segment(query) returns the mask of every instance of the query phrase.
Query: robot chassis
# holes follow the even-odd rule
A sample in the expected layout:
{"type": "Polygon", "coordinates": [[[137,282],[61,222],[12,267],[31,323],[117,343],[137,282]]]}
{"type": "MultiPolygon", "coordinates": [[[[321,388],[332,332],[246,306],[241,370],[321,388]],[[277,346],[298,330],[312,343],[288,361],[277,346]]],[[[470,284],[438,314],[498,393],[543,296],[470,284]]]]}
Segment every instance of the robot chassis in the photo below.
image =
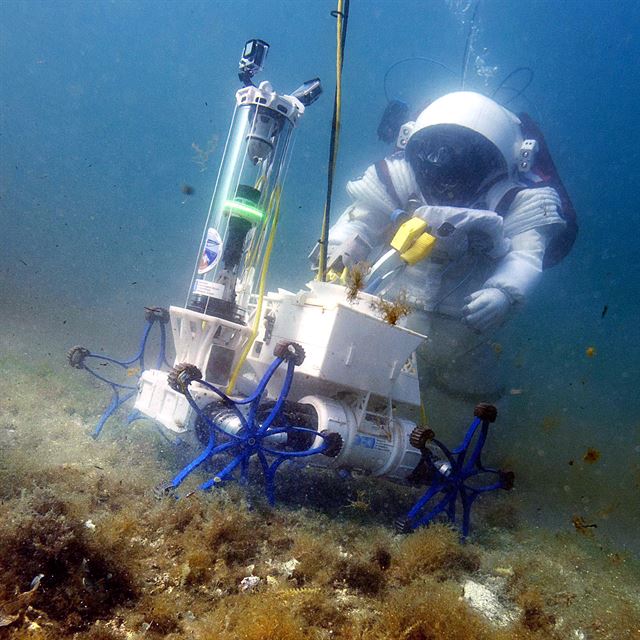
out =
{"type": "Polygon", "coordinates": [[[251,80],[262,67],[269,45],[256,39],[246,43],[238,74],[245,86],[236,93],[236,108],[211,204],[186,307],[146,308],[146,326],[136,356],[124,361],[97,354],[77,345],[68,352],[69,365],[85,370],[111,387],[112,399],[93,432],[97,438],[109,417],[124,403],[136,396],[129,421],[143,417],[153,419],[165,435],[201,448],[201,452],[171,480],[156,488],[158,496],[173,493],[192,472],[208,461],[207,469],[219,469],[199,487],[204,491],[237,477],[248,483],[250,462],[255,459],[262,471],[267,499],[275,504],[275,473],[287,461],[303,459],[311,466],[367,474],[405,484],[428,486],[408,514],[394,524],[399,532],[409,532],[443,515],[455,524],[460,501],[462,535],[469,535],[471,505],[483,493],[513,486],[513,474],[484,466],[480,458],[490,425],[496,418],[495,406],[479,404],[462,444],[450,450],[427,428],[401,416],[421,406],[414,352],[425,336],[386,322],[373,311],[374,296],[359,291],[355,300],[348,300],[344,286],[314,280],[298,294],[283,290],[265,293],[264,283],[279,213],[280,196],[293,130],[305,109],[321,92],[317,78],[304,84],[291,95],[278,95],[267,81],[256,87],[251,80]],[[138,375],[136,385],[109,379],[90,365],[95,359],[138,375]],[[160,348],[153,368],[147,368],[145,358],[153,325],[159,325],[160,348]],[[170,322],[176,356],[172,367],[166,360],[166,332],[170,322]]]}

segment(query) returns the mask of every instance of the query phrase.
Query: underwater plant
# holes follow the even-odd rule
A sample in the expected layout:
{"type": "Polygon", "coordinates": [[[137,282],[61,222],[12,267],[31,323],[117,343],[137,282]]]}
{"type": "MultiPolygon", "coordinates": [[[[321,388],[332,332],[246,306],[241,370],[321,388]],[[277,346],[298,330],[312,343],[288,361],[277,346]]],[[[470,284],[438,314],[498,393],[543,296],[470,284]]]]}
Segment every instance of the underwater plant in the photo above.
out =
{"type": "Polygon", "coordinates": [[[589,447],[583,456],[583,461],[589,464],[594,464],[600,459],[601,455],[600,451],[592,447],[589,447]]]}
{"type": "Polygon", "coordinates": [[[396,590],[380,604],[378,616],[367,624],[357,624],[344,637],[350,639],[402,640],[492,640],[514,638],[491,628],[480,615],[472,611],[460,598],[460,591],[454,583],[441,584],[432,578],[426,579],[396,590]]]}
{"type": "Polygon", "coordinates": [[[524,627],[532,631],[550,631],[554,626],[556,622],[555,616],[547,611],[545,605],[544,601],[540,593],[532,589],[519,595],[518,599],[518,603],[522,608],[522,612],[521,621],[524,627]]]}
{"type": "Polygon", "coordinates": [[[76,515],[71,506],[47,489],[39,489],[22,502],[20,512],[0,512],[0,517],[6,524],[0,531],[0,570],[5,593],[12,587],[33,586],[33,576],[41,576],[39,589],[34,590],[31,605],[59,622],[63,629],[76,630],[101,617],[109,615],[117,606],[134,598],[135,589],[129,573],[108,551],[93,544],[89,536],[89,530],[76,515]]]}
{"type": "Polygon", "coordinates": [[[276,594],[262,594],[232,596],[228,598],[202,620],[197,629],[199,640],[236,640],[241,638],[245,640],[299,640],[304,637],[303,622],[294,612],[289,599],[280,597],[276,594]]]}
{"type": "Polygon", "coordinates": [[[345,281],[347,301],[352,304],[357,300],[358,294],[361,291],[365,288],[366,281],[366,277],[370,269],[370,264],[366,262],[362,261],[347,268],[345,281]]]}
{"type": "Polygon", "coordinates": [[[407,299],[406,292],[402,291],[393,301],[384,300],[381,296],[378,300],[371,303],[371,308],[380,315],[385,322],[391,325],[396,325],[399,320],[411,313],[412,308],[407,299]]]}
{"type": "Polygon", "coordinates": [[[194,141],[191,146],[194,152],[194,154],[191,160],[200,167],[200,172],[204,172],[207,169],[210,156],[214,153],[218,145],[219,140],[218,135],[214,134],[206,141],[204,148],[202,148],[194,141]]]}
{"type": "MultiPolygon", "coordinates": [[[[405,512],[416,497],[415,490],[365,477],[340,478],[323,470],[285,477],[278,488],[281,507],[270,510],[257,488],[253,494],[235,483],[210,494],[199,492],[177,500],[155,500],[148,489],[154,478],[164,478],[175,461],[155,432],[126,426],[117,416],[98,448],[89,435],[95,415],[85,407],[95,400],[82,396],[93,388],[80,385],[77,395],[60,402],[59,381],[51,384],[47,414],[41,415],[40,389],[16,375],[0,391],[0,418],[17,427],[14,437],[19,449],[0,448],[0,471],[3,482],[0,506],[0,614],[12,621],[0,630],[0,637],[11,640],[233,640],[533,640],[587,637],[593,640],[618,640],[633,636],[639,621],[637,563],[630,555],[604,547],[603,536],[585,536],[567,520],[567,534],[545,536],[538,530],[518,526],[513,502],[480,504],[481,520],[490,526],[464,545],[455,529],[440,522],[401,537],[382,524],[405,512]],[[514,617],[502,628],[460,596],[468,580],[489,587],[514,617]],[[241,584],[249,575],[259,579],[254,589],[243,591],[241,584]],[[37,589],[20,599],[39,574],[44,574],[37,589]]],[[[593,514],[586,511],[578,522],[590,533],[593,514]]],[[[190,489],[200,481],[195,477],[185,481],[190,489]]]]}
{"type": "Polygon", "coordinates": [[[346,558],[340,561],[333,577],[334,583],[346,586],[364,595],[370,596],[376,595],[382,591],[386,582],[386,577],[384,571],[374,563],[367,560],[363,561],[346,558]]]}
{"type": "Polygon", "coordinates": [[[393,560],[392,569],[395,576],[402,583],[407,583],[426,574],[438,576],[442,579],[450,579],[465,573],[475,573],[481,566],[479,550],[470,544],[460,544],[459,534],[454,528],[447,524],[435,524],[425,528],[419,529],[410,535],[402,539],[396,556],[393,560]]]}

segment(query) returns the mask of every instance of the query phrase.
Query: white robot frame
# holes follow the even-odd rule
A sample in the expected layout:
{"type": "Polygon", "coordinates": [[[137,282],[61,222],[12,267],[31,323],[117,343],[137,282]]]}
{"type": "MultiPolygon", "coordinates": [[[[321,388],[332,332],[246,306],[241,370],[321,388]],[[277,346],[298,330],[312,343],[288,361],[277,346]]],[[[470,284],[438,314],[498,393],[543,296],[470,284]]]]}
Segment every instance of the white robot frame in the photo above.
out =
{"type": "MultiPolygon", "coordinates": [[[[374,297],[361,293],[355,303],[347,303],[345,287],[328,283],[311,282],[307,290],[296,294],[281,290],[268,294],[259,321],[260,331],[254,341],[235,387],[249,396],[274,359],[274,346],[283,340],[297,343],[304,349],[305,361],[295,370],[289,400],[313,407],[316,414],[318,431],[338,432],[342,439],[342,448],[336,457],[313,456],[308,462],[343,470],[358,471],[404,482],[421,459],[421,452],[409,444],[409,437],[417,424],[400,416],[396,407],[419,408],[420,398],[414,351],[425,337],[410,330],[389,324],[377,317],[371,307],[374,297]]],[[[171,326],[176,348],[175,364],[189,363],[206,372],[212,354],[217,348],[232,349],[236,361],[250,337],[250,327],[181,308],[170,307],[171,326]]],[[[183,395],[169,386],[166,371],[150,369],[141,374],[135,408],[183,438],[194,435],[195,413],[183,395]]],[[[273,377],[267,389],[267,398],[275,399],[282,382],[282,373],[273,377]]],[[[195,392],[198,404],[203,407],[217,399],[213,393],[204,389],[195,392]]]]}
{"type": "Polygon", "coordinates": [[[490,422],[495,421],[495,408],[485,404],[476,406],[474,419],[461,446],[449,451],[430,430],[406,416],[419,414],[420,398],[415,352],[426,336],[389,323],[376,311],[378,298],[359,290],[348,297],[345,286],[315,280],[297,294],[282,289],[267,293],[264,286],[279,215],[280,197],[290,151],[291,134],[306,109],[321,93],[318,79],[308,81],[291,95],[278,95],[267,81],[256,87],[251,78],[261,69],[269,45],[257,39],[246,43],[238,73],[245,86],[236,93],[236,106],[185,307],[147,308],[147,325],[138,355],[125,362],[91,353],[83,347],[72,347],[68,356],[70,366],[86,370],[112,387],[112,402],[95,429],[96,437],[107,419],[126,399],[135,396],[136,417],[144,415],[181,440],[206,448],[166,486],[175,488],[210,455],[238,447],[242,449],[213,481],[202,484],[204,488],[229,477],[238,464],[246,478],[250,458],[257,456],[263,466],[269,499],[273,502],[273,476],[286,457],[304,456],[308,464],[388,478],[393,481],[432,485],[398,526],[403,532],[427,523],[444,510],[454,522],[458,496],[463,502],[463,535],[468,534],[471,503],[483,492],[510,487],[514,475],[484,467],[479,459],[490,422]],[[87,358],[98,358],[125,368],[138,361],[142,366],[147,338],[154,321],[160,321],[162,348],[155,368],[143,368],[136,387],[110,381],[87,366],[87,358]],[[174,368],[167,372],[164,345],[166,323],[170,321],[175,350],[174,368]],[[290,357],[286,374],[278,368],[283,361],[283,344],[296,353],[295,364],[290,357]],[[487,473],[497,482],[484,486],[469,484],[470,478],[487,473]],[[283,428],[275,424],[283,412],[292,423],[283,428]],[[425,506],[436,496],[440,502],[424,515],[425,506]],[[265,452],[276,459],[269,465],[265,452]]]}

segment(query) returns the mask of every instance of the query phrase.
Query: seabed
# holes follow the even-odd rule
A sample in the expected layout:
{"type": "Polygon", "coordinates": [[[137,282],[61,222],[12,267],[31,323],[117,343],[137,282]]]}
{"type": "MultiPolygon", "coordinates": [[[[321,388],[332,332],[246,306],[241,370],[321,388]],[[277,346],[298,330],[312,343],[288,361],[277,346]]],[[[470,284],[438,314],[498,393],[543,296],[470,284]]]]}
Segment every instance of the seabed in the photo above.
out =
{"type": "Polygon", "coordinates": [[[516,491],[487,496],[474,508],[472,537],[462,545],[457,532],[444,523],[404,536],[395,534],[391,522],[408,509],[417,494],[412,490],[367,478],[344,481],[327,472],[296,468],[279,471],[276,487],[278,507],[269,508],[258,484],[253,490],[231,484],[207,493],[182,490],[182,499],[155,499],[152,489],[179,469],[189,454],[166,442],[146,420],[126,426],[123,413],[110,421],[97,441],[90,436],[106,399],[104,389],[74,372],[9,355],[1,359],[0,400],[0,639],[166,640],[314,640],[611,639],[640,638],[640,565],[637,559],[604,543],[595,528],[583,527],[556,532],[531,525],[523,520],[525,498],[516,491]]]}

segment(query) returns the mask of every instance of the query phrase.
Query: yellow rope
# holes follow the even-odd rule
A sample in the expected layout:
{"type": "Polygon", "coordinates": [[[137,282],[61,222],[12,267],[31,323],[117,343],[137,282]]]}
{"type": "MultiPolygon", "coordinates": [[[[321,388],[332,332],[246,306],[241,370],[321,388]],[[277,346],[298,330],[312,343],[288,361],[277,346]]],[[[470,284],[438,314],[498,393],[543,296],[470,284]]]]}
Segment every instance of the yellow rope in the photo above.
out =
{"type": "Polygon", "coordinates": [[[231,395],[234,388],[242,366],[245,361],[258,333],[266,282],[266,278],[280,212],[280,208],[281,192],[280,187],[276,187],[272,194],[269,205],[269,211],[273,210],[273,216],[259,280],[258,299],[253,322],[251,334],[233,371],[226,390],[227,395],[231,395]]]}
{"type": "MultiPolygon", "coordinates": [[[[253,247],[245,263],[245,269],[253,267],[257,259],[260,247],[264,237],[265,231],[266,233],[267,224],[262,224],[261,227],[258,239],[254,239],[252,243],[253,247]]],[[[266,175],[263,174],[258,177],[254,186],[255,190],[261,191],[266,181],[266,175]]]]}
{"type": "Polygon", "coordinates": [[[338,9],[336,25],[337,25],[336,36],[337,40],[336,69],[336,144],[336,158],[337,156],[340,128],[341,100],[342,70],[343,62],[342,36],[344,16],[343,12],[344,6],[344,0],[338,0],[338,9]]]}
{"type": "MultiPolygon", "coordinates": [[[[336,82],[334,127],[332,133],[334,141],[334,150],[333,161],[328,169],[332,176],[335,172],[335,158],[337,157],[340,128],[342,71],[343,61],[342,37],[344,22],[344,0],[338,0],[336,15],[336,82]]],[[[328,228],[327,203],[325,203],[321,232],[321,240],[319,250],[318,272],[316,279],[323,282],[326,278],[327,249],[326,244],[328,236],[328,228]]]]}

